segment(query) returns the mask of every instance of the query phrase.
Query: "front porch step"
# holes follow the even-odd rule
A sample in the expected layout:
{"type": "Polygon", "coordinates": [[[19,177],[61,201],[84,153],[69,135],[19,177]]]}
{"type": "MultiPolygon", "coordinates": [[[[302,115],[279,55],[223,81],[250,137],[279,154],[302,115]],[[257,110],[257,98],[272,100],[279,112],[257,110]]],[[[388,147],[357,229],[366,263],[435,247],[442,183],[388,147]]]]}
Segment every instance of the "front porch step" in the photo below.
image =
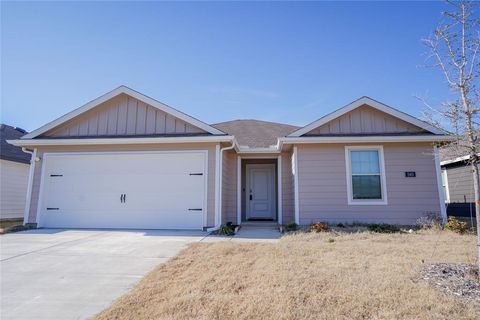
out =
{"type": "Polygon", "coordinates": [[[247,222],[242,222],[241,225],[242,227],[263,228],[276,228],[278,227],[278,223],[277,222],[267,221],[245,221],[247,222]]]}

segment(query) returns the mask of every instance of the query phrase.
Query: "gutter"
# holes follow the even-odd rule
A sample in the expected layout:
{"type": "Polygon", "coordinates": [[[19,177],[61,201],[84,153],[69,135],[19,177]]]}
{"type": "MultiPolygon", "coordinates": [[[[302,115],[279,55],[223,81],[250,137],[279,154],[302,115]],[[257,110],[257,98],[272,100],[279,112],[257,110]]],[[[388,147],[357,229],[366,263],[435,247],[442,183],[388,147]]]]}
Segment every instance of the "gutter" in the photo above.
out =
{"type": "Polygon", "coordinates": [[[51,146],[74,145],[104,145],[127,144],[145,144],[168,143],[183,143],[216,142],[230,142],[234,140],[234,136],[225,135],[223,136],[199,136],[177,137],[139,137],[117,138],[101,138],[69,139],[27,139],[7,140],[8,143],[18,147],[33,146],[51,146]]]}
{"type": "Polygon", "coordinates": [[[22,147],[22,151],[25,153],[31,154],[28,182],[27,188],[25,205],[24,212],[24,216],[23,225],[26,225],[28,223],[29,211],[30,213],[31,198],[33,186],[33,180],[35,169],[35,163],[37,160],[36,153],[37,155],[37,150],[35,147],[33,151],[31,151],[24,147],[22,147]]]}
{"type": "Polygon", "coordinates": [[[328,136],[318,136],[296,137],[282,137],[278,138],[277,148],[281,151],[283,144],[300,144],[323,143],[327,144],[336,143],[374,143],[397,142],[444,142],[453,141],[457,138],[455,136],[445,135],[412,135],[408,136],[334,136],[336,137],[328,136]]]}
{"type": "Polygon", "coordinates": [[[216,170],[218,173],[216,176],[216,199],[215,222],[215,227],[207,228],[207,232],[217,231],[220,227],[222,222],[221,220],[222,214],[222,191],[223,167],[223,152],[232,149],[237,148],[237,144],[234,139],[231,146],[225,147],[220,149],[218,153],[216,170]]]}

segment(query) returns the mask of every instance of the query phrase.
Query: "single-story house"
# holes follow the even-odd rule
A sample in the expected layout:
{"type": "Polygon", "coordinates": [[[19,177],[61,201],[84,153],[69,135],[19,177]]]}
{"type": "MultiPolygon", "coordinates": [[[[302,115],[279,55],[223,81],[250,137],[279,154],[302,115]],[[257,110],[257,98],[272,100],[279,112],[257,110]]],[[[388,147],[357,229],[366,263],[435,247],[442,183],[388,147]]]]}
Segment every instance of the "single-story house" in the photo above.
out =
{"type": "Polygon", "coordinates": [[[7,140],[18,139],[27,133],[25,130],[4,124],[0,124],[0,221],[23,219],[27,192],[28,177],[30,162],[30,155],[22,151],[22,149],[7,143],[7,140]]]}
{"type": "Polygon", "coordinates": [[[475,201],[472,169],[469,162],[470,156],[465,156],[452,158],[450,157],[446,157],[441,161],[442,177],[442,181],[444,192],[445,203],[447,204],[447,212],[448,216],[465,217],[475,217],[475,201]]]}
{"type": "Polygon", "coordinates": [[[252,120],[239,120],[210,125],[129,88],[122,86],[10,143],[30,149],[36,161],[30,172],[29,191],[25,222],[42,227],[93,228],[198,229],[212,230],[228,222],[240,224],[246,221],[267,220],[282,224],[295,223],[303,225],[318,221],[412,224],[423,214],[435,212],[446,218],[437,144],[451,139],[447,133],[403,112],[367,97],[363,97],[303,127],[252,120]]]}

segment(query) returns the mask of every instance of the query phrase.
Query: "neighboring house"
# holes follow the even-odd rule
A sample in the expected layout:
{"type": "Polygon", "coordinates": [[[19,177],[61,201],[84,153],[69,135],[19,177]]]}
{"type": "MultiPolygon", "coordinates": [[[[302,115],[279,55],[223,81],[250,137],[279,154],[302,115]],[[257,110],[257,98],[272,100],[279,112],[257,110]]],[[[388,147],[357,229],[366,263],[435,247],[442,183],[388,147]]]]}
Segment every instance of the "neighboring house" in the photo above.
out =
{"type": "Polygon", "coordinates": [[[269,220],[284,224],[290,223],[307,224],[317,221],[346,222],[377,222],[410,224],[425,213],[436,212],[446,218],[436,143],[451,140],[446,133],[415,118],[367,97],[362,98],[301,128],[289,125],[252,120],[239,120],[210,125],[126,87],[122,86],[10,143],[31,149],[38,160],[33,169],[26,222],[42,227],[94,228],[203,229],[211,230],[227,222],[240,223],[249,220],[269,220]]]}
{"type": "Polygon", "coordinates": [[[25,204],[27,191],[29,167],[31,155],[23,152],[21,148],[7,143],[6,140],[18,139],[27,133],[22,129],[3,124],[0,127],[0,219],[16,219],[24,217],[25,204]]]}
{"type": "Polygon", "coordinates": [[[444,190],[445,200],[447,207],[448,216],[467,217],[475,216],[474,193],[472,170],[468,160],[470,156],[465,156],[441,161],[442,175],[442,181],[444,190]]]}

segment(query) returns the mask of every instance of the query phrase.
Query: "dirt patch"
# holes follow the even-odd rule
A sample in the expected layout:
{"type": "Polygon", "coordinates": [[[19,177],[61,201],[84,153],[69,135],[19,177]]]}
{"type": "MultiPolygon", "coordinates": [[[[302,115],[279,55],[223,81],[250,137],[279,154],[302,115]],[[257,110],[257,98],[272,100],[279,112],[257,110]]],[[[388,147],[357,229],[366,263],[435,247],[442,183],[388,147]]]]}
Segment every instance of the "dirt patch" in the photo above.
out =
{"type": "Polygon", "coordinates": [[[426,281],[431,285],[452,296],[456,297],[465,301],[474,303],[480,306],[480,283],[478,280],[478,269],[475,265],[463,264],[435,263],[424,268],[421,273],[421,278],[426,281]]]}

